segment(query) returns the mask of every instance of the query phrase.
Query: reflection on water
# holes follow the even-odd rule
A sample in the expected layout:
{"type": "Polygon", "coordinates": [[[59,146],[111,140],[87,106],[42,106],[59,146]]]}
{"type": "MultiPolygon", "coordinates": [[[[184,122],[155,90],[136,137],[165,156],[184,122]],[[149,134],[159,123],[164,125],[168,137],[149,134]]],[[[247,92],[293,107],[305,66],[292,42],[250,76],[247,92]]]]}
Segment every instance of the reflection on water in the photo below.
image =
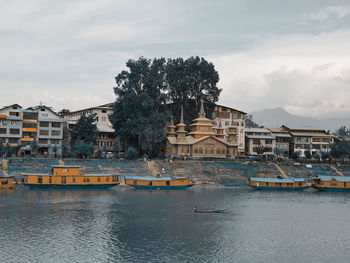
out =
{"type": "Polygon", "coordinates": [[[349,220],[350,214],[348,207],[349,194],[325,193],[314,191],[306,191],[301,193],[252,191],[244,188],[234,188],[202,189],[197,187],[181,191],[136,190],[121,186],[106,190],[53,190],[29,190],[21,188],[0,191],[0,220],[1,226],[0,245],[0,257],[2,262],[153,262],[309,262],[349,262],[348,255],[350,236],[349,220]],[[220,214],[193,214],[194,204],[200,209],[227,208],[228,213],[220,214]]]}

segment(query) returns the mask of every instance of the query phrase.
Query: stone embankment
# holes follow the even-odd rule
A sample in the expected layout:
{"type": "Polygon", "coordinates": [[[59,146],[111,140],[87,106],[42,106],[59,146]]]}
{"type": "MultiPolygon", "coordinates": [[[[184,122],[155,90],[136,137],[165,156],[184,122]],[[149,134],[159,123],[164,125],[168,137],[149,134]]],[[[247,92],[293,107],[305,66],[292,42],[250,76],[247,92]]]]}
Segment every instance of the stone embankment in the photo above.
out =
{"type": "MultiPolygon", "coordinates": [[[[126,175],[130,174],[135,175],[150,176],[159,171],[161,175],[182,176],[190,176],[199,184],[237,186],[246,185],[246,182],[249,177],[275,177],[281,174],[277,167],[273,163],[265,162],[257,162],[253,163],[241,161],[210,161],[188,160],[179,160],[172,162],[161,160],[154,160],[150,163],[144,160],[135,160],[131,161],[125,160],[98,160],[66,159],[64,164],[77,165],[82,166],[85,173],[118,173],[122,175],[126,175]]],[[[18,158],[10,158],[8,164],[8,170],[9,174],[25,172],[48,173],[50,165],[58,165],[58,159],[46,159],[32,158],[28,159],[18,158]]],[[[307,168],[305,164],[297,165],[293,165],[293,163],[279,163],[279,167],[283,170],[288,177],[303,178],[319,175],[340,175],[327,164],[312,164],[312,168],[307,168]]],[[[350,166],[336,167],[340,172],[346,176],[350,176],[350,166]]]]}

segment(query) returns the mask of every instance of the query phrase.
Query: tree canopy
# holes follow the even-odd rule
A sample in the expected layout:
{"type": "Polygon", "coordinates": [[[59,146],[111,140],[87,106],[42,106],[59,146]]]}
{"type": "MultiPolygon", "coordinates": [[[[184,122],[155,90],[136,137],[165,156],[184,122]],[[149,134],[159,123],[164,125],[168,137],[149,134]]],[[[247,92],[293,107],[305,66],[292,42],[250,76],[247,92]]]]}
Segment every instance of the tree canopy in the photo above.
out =
{"type": "Polygon", "coordinates": [[[126,64],[128,70],[121,71],[116,78],[116,86],[114,90],[116,96],[116,100],[114,104],[114,112],[110,116],[110,120],[124,150],[125,151],[129,146],[133,146],[141,154],[146,154],[150,156],[155,156],[164,146],[163,144],[166,137],[165,128],[166,124],[170,119],[170,115],[174,116],[175,121],[178,121],[181,105],[186,109],[185,120],[191,120],[197,117],[201,98],[207,104],[207,111],[213,110],[215,104],[218,100],[221,90],[216,85],[219,79],[219,76],[215,69],[213,64],[208,62],[204,58],[196,57],[191,57],[185,60],[182,58],[172,59],[156,58],[151,60],[142,57],[137,60],[129,60],[126,64]],[[190,102],[195,104],[191,111],[188,111],[190,102]],[[172,103],[170,113],[166,103],[172,103]]]}
{"type": "Polygon", "coordinates": [[[78,141],[82,141],[88,144],[92,145],[96,143],[96,139],[98,138],[98,134],[97,127],[95,123],[96,119],[96,114],[92,114],[88,115],[86,114],[82,114],[75,126],[71,131],[71,145],[74,148],[75,143],[78,141]]]}
{"type": "Polygon", "coordinates": [[[245,119],[246,128],[258,128],[261,126],[258,123],[254,122],[253,117],[251,114],[247,114],[249,115],[245,115],[244,119],[245,119]]]}

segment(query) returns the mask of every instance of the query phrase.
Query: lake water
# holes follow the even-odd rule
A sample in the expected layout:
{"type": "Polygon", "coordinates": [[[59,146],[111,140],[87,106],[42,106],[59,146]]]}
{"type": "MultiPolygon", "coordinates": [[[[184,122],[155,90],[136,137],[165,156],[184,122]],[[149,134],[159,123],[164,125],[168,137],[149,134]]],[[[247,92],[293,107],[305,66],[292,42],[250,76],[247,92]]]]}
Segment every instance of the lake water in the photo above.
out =
{"type": "Polygon", "coordinates": [[[201,188],[196,186],[191,189],[180,191],[158,191],[136,190],[125,187],[118,186],[109,190],[83,190],[79,191],[57,190],[32,190],[20,188],[0,191],[0,262],[270,262],[350,262],[350,211],[349,206],[350,194],[324,193],[315,191],[293,192],[271,192],[257,191],[246,188],[201,188]],[[224,214],[193,214],[194,204],[200,209],[227,208],[228,212],[224,214]]]}

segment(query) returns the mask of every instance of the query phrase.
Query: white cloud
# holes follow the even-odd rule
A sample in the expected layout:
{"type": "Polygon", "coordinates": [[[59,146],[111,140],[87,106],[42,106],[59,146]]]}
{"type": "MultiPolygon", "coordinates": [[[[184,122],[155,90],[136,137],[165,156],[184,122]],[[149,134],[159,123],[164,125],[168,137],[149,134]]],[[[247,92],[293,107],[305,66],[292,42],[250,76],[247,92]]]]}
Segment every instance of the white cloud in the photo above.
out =
{"type": "Polygon", "coordinates": [[[317,35],[297,35],[278,37],[260,42],[248,50],[221,55],[211,58],[215,65],[221,77],[219,85],[224,89],[221,98],[221,103],[250,112],[264,108],[282,107],[294,114],[322,117],[336,116],[338,114],[350,113],[350,48],[350,31],[339,31],[331,33],[325,33],[317,35]]]}
{"type": "Polygon", "coordinates": [[[305,16],[306,19],[322,21],[330,18],[333,17],[340,19],[350,14],[350,6],[345,7],[339,6],[327,6],[316,12],[311,13],[305,16]]]}

